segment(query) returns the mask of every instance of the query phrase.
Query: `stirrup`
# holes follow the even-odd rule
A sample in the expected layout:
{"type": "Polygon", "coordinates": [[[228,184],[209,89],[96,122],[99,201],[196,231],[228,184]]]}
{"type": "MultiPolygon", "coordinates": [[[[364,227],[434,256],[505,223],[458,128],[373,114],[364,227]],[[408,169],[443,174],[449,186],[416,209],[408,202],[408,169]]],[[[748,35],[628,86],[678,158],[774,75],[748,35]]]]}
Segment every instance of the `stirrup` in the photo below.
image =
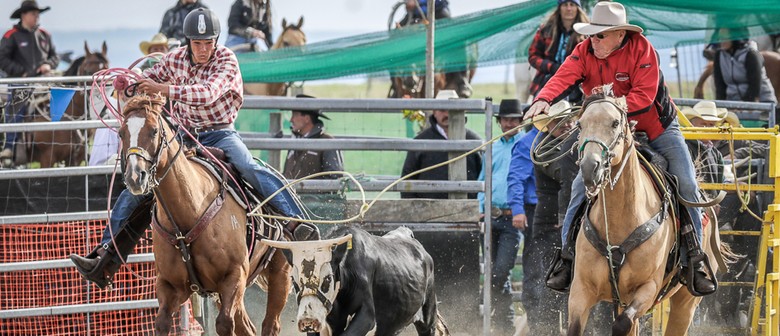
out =
{"type": "Polygon", "coordinates": [[[569,274],[568,279],[566,279],[567,284],[563,287],[554,288],[549,286],[549,282],[553,277],[561,275],[565,270],[567,261],[562,255],[562,248],[556,248],[554,258],[548,270],[547,274],[545,278],[545,286],[550,289],[557,292],[562,293],[568,293],[571,283],[571,275],[573,271],[573,260],[569,261],[569,274]]]}
{"type": "Polygon", "coordinates": [[[686,286],[691,295],[698,297],[712,294],[716,292],[718,287],[718,282],[708,260],[707,255],[701,252],[697,254],[689,257],[687,272],[684,276],[686,281],[686,286]],[[706,276],[708,276],[714,287],[712,291],[706,292],[699,292],[695,287],[695,276],[700,267],[698,267],[699,263],[701,263],[701,267],[706,276]]]}

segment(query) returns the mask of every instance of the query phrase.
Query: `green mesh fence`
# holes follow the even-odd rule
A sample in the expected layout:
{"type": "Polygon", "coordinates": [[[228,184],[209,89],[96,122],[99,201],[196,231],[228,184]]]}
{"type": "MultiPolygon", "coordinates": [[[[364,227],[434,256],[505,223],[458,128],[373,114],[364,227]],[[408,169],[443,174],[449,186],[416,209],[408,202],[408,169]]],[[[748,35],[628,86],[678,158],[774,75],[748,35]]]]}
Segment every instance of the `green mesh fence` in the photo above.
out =
{"type": "MultiPolygon", "coordinates": [[[[260,53],[240,54],[239,60],[245,82],[281,82],[323,79],[368,74],[411,74],[424,72],[426,33],[424,25],[415,25],[404,29],[366,34],[260,53]]],[[[528,48],[539,25],[555,7],[557,2],[549,0],[534,0],[500,8],[482,11],[454,18],[436,21],[435,45],[435,66],[437,70],[446,71],[462,70],[472,65],[485,66],[514,63],[526,60],[528,48]]],[[[730,0],[643,0],[625,0],[629,21],[644,28],[647,36],[658,49],[673,47],[681,41],[713,42],[725,38],[717,35],[717,28],[733,28],[728,38],[739,38],[780,32],[780,7],[777,0],[754,0],[741,2],[730,0]]],[[[583,1],[583,7],[590,8],[595,1],[583,1]]]]}

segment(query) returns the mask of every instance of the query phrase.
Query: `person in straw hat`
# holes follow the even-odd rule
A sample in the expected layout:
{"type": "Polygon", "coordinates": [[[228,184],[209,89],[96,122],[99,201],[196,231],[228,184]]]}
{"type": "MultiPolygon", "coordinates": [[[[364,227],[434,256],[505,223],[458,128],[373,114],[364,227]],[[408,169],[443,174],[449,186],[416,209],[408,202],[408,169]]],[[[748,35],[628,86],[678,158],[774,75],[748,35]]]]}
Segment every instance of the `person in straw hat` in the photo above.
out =
{"type": "MultiPolygon", "coordinates": [[[[163,33],[158,33],[153,36],[151,40],[147,41],[143,41],[139,44],[139,48],[144,55],[148,55],[154,53],[158,53],[167,54],[169,50],[169,40],[163,33]]],[[[150,68],[159,61],[159,58],[149,57],[145,61],[141,66],[142,71],[150,68]]]]}
{"type": "MultiPolygon", "coordinates": [[[[612,83],[615,97],[626,96],[628,119],[636,122],[636,130],[647,133],[650,146],[665,157],[669,163],[669,172],[678,177],[680,194],[687,200],[697,202],[699,194],[693,164],[676,119],[676,108],[670,97],[659,66],[658,54],[649,41],[642,34],[643,28],[628,23],[624,6],[616,2],[599,2],[594,6],[590,23],[578,23],[574,25],[575,31],[590,38],[578,45],[540,92],[525,118],[530,118],[548,111],[551,104],[559,100],[566,89],[580,81],[585,94],[591,94],[602,85],[612,83]]],[[[689,266],[687,257],[682,260],[685,271],[694,270],[693,293],[706,295],[715,291],[714,275],[705,274],[703,261],[689,266]]],[[[581,173],[573,183],[572,197],[564,222],[562,233],[564,242],[577,208],[586,198],[581,173]]],[[[567,290],[570,281],[571,267],[570,260],[563,260],[552,274],[547,283],[549,287],[558,290],[567,290]]],[[[698,238],[688,235],[684,238],[697,246],[683,255],[687,256],[703,254],[698,244],[702,236],[701,211],[698,207],[688,208],[698,238]]],[[[564,246],[573,251],[574,246],[564,246]]]]}
{"type": "MultiPolygon", "coordinates": [[[[48,75],[57,68],[59,61],[50,33],[40,27],[40,14],[49,10],[50,6],[40,7],[35,0],[26,0],[21,2],[21,6],[13,11],[10,18],[20,20],[11,29],[4,33],[0,42],[0,70],[10,77],[34,77],[48,75]]],[[[13,103],[5,114],[4,123],[20,123],[27,112],[27,100],[13,103]]],[[[10,132],[6,134],[6,139],[3,149],[0,153],[0,159],[4,160],[13,158],[13,150],[18,133],[10,132]]],[[[30,89],[18,89],[11,92],[27,91],[31,94],[30,89]]],[[[23,92],[25,97],[29,94],[23,92]]]]}

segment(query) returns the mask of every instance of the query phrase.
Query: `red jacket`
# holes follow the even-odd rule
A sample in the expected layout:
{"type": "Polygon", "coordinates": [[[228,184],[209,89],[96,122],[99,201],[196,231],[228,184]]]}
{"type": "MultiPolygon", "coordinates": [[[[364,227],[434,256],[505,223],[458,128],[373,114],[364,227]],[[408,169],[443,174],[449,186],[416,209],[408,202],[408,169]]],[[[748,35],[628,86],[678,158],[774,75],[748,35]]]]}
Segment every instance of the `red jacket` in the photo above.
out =
{"type": "Polygon", "coordinates": [[[622,46],[603,60],[596,58],[592,51],[590,38],[580,43],[539,93],[537,99],[553,103],[563,98],[562,93],[574,83],[581,83],[583,91],[586,95],[591,93],[593,88],[613,82],[613,90],[615,97],[626,96],[629,120],[637,121],[636,129],[647,133],[651,141],[659,136],[676,117],[676,109],[669,95],[658,64],[658,57],[654,48],[642,34],[629,32],[622,46]]]}

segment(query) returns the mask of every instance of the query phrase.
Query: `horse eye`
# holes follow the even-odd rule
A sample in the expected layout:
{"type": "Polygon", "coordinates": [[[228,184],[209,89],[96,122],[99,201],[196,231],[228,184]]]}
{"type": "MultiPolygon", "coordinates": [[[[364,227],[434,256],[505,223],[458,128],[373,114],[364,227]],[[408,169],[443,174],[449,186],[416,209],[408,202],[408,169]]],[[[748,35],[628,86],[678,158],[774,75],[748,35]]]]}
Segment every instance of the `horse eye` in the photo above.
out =
{"type": "Polygon", "coordinates": [[[321,284],[321,286],[320,290],[324,293],[328,293],[328,292],[330,289],[332,280],[332,276],[330,275],[326,275],[328,276],[325,276],[321,284]]]}
{"type": "Polygon", "coordinates": [[[151,131],[152,136],[156,136],[159,132],[159,129],[157,128],[153,128],[151,131]]]}
{"type": "Polygon", "coordinates": [[[616,128],[620,125],[620,121],[618,120],[614,120],[612,124],[613,129],[614,128],[616,128]]]}

